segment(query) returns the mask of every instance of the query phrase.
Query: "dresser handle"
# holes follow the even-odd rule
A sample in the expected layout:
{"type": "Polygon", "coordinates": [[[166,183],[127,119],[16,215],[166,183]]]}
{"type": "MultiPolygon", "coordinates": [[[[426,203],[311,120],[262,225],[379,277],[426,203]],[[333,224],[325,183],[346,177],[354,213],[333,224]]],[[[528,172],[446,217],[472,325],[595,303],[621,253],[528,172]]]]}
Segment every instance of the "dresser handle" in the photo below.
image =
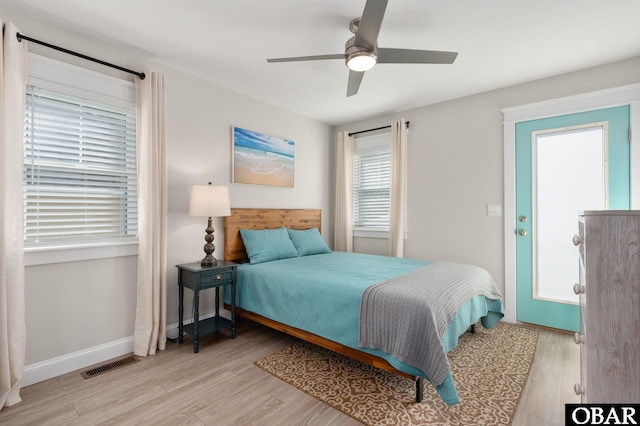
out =
{"type": "Polygon", "coordinates": [[[574,235],[572,240],[574,245],[577,246],[583,242],[582,238],[578,235],[574,235]]]}
{"type": "Polygon", "coordinates": [[[222,278],[222,276],[218,274],[219,275],[215,275],[214,278],[216,280],[221,280],[222,278]]]}
{"type": "Polygon", "coordinates": [[[576,332],[574,335],[574,340],[577,345],[585,343],[585,337],[583,334],[576,332]]]}
{"type": "Polygon", "coordinates": [[[584,294],[585,292],[585,286],[578,283],[577,283],[573,286],[573,290],[576,295],[584,294]]]}
{"type": "Polygon", "coordinates": [[[586,394],[586,390],[584,386],[580,384],[576,383],[574,386],[574,391],[576,394],[577,395],[584,395],[586,394]]]}

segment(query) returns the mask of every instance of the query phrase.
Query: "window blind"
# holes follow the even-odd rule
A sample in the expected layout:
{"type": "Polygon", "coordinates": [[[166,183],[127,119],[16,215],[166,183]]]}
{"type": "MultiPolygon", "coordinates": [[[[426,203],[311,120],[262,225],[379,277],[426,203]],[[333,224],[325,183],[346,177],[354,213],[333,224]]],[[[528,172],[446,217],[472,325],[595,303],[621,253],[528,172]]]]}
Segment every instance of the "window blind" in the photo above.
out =
{"type": "Polygon", "coordinates": [[[136,131],[136,118],[134,109],[109,105],[61,94],[32,86],[27,86],[24,143],[24,209],[25,245],[54,244],[84,240],[122,239],[137,236],[136,131]]]}
{"type": "Polygon", "coordinates": [[[387,229],[389,225],[390,207],[391,149],[386,149],[357,153],[354,157],[354,168],[353,215],[355,227],[383,228],[387,229]]]}

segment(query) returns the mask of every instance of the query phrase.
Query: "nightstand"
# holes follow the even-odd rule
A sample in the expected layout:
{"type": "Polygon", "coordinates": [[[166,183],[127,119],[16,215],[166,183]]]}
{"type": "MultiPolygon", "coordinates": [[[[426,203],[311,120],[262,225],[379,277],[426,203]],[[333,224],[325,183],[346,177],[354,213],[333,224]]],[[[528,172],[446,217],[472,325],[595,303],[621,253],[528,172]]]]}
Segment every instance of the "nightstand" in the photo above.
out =
{"type": "Polygon", "coordinates": [[[202,267],[199,262],[176,265],[178,269],[179,304],[179,321],[178,325],[179,331],[178,339],[179,343],[183,343],[183,335],[186,332],[194,337],[194,353],[198,353],[200,336],[226,328],[231,327],[231,337],[235,338],[236,331],[235,302],[236,270],[237,263],[218,260],[216,265],[209,267],[202,267]],[[215,316],[203,320],[199,320],[199,312],[200,290],[215,288],[215,316]],[[183,325],[184,301],[184,287],[192,289],[194,293],[194,315],[192,324],[183,325]],[[221,316],[219,312],[220,296],[220,290],[227,284],[231,287],[231,321],[221,316]]]}

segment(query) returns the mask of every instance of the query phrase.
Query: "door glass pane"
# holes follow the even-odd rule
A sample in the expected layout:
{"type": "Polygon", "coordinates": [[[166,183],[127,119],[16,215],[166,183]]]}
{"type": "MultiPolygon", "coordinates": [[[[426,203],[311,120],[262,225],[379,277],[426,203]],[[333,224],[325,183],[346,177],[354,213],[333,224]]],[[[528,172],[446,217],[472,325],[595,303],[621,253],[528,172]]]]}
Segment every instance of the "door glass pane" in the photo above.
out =
{"type": "Polygon", "coordinates": [[[583,210],[606,209],[606,123],[597,123],[587,128],[566,129],[534,133],[533,141],[534,157],[533,174],[535,190],[533,194],[534,210],[534,281],[533,286],[534,298],[555,300],[570,303],[578,303],[578,297],[572,290],[572,285],[579,281],[578,252],[572,242],[572,238],[577,232],[578,214],[583,210]]]}

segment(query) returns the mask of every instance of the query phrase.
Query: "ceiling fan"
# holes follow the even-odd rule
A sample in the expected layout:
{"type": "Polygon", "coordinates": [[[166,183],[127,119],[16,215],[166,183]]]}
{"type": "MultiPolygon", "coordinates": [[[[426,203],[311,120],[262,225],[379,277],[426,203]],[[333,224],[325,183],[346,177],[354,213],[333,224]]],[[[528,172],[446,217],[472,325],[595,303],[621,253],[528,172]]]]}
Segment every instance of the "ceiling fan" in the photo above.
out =
{"type": "Polygon", "coordinates": [[[367,0],[362,16],[351,21],[349,28],[355,35],[346,42],[344,54],[335,54],[267,59],[268,63],[339,59],[344,59],[349,70],[347,97],[355,95],[358,91],[365,71],[370,69],[378,63],[444,64],[452,64],[459,53],[456,52],[386,48],[377,47],[378,36],[386,8],[388,0],[367,0]]]}

